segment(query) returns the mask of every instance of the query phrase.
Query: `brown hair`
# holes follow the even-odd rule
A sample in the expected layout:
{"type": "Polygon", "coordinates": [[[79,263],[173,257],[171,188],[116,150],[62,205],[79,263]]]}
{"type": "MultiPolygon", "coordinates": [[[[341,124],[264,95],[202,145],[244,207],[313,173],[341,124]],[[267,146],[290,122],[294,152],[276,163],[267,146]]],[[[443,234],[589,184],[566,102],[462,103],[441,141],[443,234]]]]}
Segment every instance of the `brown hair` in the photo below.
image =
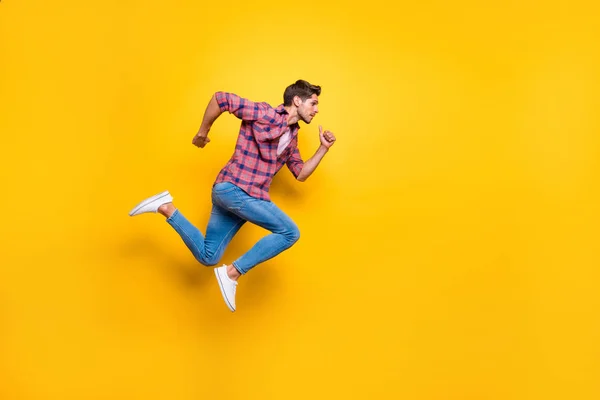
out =
{"type": "Polygon", "coordinates": [[[304,101],[309,98],[315,93],[318,97],[321,92],[321,86],[313,85],[308,82],[304,80],[297,80],[294,84],[290,85],[286,88],[283,96],[284,100],[284,106],[291,106],[294,97],[298,96],[304,101]]]}

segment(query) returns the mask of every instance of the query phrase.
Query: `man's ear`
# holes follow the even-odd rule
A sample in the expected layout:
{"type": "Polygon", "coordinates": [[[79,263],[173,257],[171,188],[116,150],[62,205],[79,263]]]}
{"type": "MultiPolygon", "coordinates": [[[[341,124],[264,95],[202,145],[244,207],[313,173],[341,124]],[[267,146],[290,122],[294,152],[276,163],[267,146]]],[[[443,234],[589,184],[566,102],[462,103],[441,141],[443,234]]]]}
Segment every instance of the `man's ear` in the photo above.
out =
{"type": "Polygon", "coordinates": [[[299,107],[302,102],[302,99],[298,96],[294,96],[293,100],[293,104],[297,107],[299,107]]]}

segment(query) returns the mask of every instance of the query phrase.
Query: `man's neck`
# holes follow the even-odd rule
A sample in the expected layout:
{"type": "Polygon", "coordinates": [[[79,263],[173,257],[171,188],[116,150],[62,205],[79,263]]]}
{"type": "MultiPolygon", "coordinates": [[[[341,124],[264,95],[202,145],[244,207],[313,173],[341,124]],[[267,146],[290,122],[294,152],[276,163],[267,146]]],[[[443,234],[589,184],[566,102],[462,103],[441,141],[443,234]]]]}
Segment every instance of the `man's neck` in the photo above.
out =
{"type": "Polygon", "coordinates": [[[293,106],[286,106],[283,108],[287,111],[288,115],[287,125],[290,126],[297,123],[299,120],[299,114],[298,116],[297,108],[293,106]]]}

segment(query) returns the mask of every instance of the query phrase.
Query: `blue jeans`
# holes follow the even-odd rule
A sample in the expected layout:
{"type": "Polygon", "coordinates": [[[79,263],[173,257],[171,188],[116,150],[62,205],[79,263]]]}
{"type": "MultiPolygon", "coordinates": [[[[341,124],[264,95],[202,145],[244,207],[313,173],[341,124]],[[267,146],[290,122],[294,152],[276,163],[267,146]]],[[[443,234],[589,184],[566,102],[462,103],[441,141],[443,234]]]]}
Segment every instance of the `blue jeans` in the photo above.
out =
{"type": "Polygon", "coordinates": [[[255,266],[274,257],[294,244],[299,238],[299,231],[297,225],[282,211],[272,202],[259,199],[250,196],[243,190],[229,182],[214,184],[212,192],[212,201],[213,205],[205,236],[194,226],[177,210],[166,220],[179,234],[196,259],[205,266],[212,266],[217,264],[221,258],[228,244],[247,220],[272,232],[257,242],[249,251],[233,262],[233,266],[243,275],[255,266]]]}

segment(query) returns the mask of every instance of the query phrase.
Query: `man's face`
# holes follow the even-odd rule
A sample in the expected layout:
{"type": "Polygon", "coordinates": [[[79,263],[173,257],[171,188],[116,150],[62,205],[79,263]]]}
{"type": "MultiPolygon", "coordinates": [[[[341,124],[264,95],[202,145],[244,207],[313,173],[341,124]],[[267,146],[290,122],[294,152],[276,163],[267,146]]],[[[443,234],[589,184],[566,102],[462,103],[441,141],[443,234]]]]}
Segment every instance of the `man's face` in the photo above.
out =
{"type": "Polygon", "coordinates": [[[302,100],[298,98],[300,104],[298,107],[298,113],[301,120],[308,124],[311,122],[314,117],[318,112],[318,97],[315,93],[311,97],[302,102],[302,100]]]}

